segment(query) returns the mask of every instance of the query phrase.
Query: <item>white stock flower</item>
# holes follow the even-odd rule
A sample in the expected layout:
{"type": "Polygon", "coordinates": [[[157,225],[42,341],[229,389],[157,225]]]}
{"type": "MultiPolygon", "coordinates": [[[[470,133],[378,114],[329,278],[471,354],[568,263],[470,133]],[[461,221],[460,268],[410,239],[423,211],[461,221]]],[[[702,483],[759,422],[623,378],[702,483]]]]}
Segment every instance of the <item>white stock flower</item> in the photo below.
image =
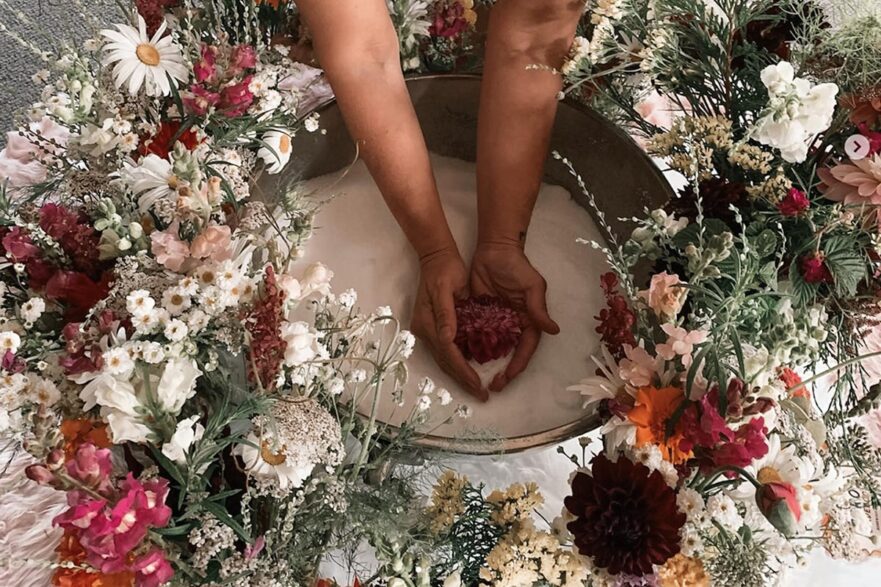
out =
{"type": "Polygon", "coordinates": [[[105,55],[103,61],[104,65],[115,65],[113,71],[114,81],[117,89],[127,84],[129,94],[135,96],[145,84],[147,94],[152,96],[169,95],[178,81],[185,81],[188,76],[188,70],[183,64],[183,58],[179,46],[174,43],[171,35],[165,35],[167,24],[164,19],[152,38],[148,36],[145,22],[142,16],[138,15],[138,29],[128,25],[116,24],[116,31],[105,29],[100,33],[108,42],[103,48],[105,55]]]}
{"type": "Polygon", "coordinates": [[[167,442],[163,444],[162,453],[171,460],[179,464],[185,464],[187,453],[194,442],[202,438],[204,431],[204,427],[198,423],[199,415],[179,421],[177,425],[176,430],[171,439],[167,442]]]}
{"type": "Polygon", "coordinates": [[[306,322],[298,321],[300,322],[286,322],[282,324],[281,331],[281,337],[286,342],[285,357],[285,364],[289,367],[295,367],[313,359],[318,356],[321,350],[318,340],[318,333],[312,329],[306,322]]]}
{"type": "Polygon", "coordinates": [[[155,391],[157,399],[162,407],[169,412],[175,414],[179,412],[185,401],[194,395],[196,382],[201,373],[194,360],[187,358],[170,359],[166,364],[155,391]]]}

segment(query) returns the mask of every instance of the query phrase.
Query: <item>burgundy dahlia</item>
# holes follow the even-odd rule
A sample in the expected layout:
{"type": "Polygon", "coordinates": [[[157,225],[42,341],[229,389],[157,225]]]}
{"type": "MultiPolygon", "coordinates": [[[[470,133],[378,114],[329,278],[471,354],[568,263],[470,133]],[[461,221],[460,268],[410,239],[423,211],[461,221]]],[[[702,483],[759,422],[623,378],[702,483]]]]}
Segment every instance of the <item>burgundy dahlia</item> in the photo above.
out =
{"type": "Polygon", "coordinates": [[[566,497],[564,506],[577,518],[567,525],[580,554],[590,557],[597,566],[604,568],[612,575],[624,574],[641,576],[653,574],[653,565],[660,565],[680,551],[679,532],[687,517],[677,509],[675,492],[666,483],[660,473],[621,456],[614,463],[601,453],[592,460],[592,474],[577,473],[572,484],[573,495],[566,497]]]}
{"type": "Polygon", "coordinates": [[[481,364],[507,356],[518,345],[522,332],[522,326],[520,318],[516,311],[501,298],[484,295],[457,302],[456,306],[457,322],[456,344],[462,352],[466,359],[472,359],[481,364]]]}

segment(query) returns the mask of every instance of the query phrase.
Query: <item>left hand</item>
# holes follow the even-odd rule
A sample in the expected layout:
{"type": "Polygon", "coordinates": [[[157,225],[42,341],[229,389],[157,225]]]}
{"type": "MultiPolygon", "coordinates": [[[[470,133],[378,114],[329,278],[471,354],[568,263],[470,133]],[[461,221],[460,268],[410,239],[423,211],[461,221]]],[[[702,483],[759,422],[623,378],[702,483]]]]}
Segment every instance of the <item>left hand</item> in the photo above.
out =
{"type": "Polygon", "coordinates": [[[520,245],[513,243],[479,243],[472,260],[471,273],[471,290],[473,295],[493,295],[505,299],[520,314],[525,326],[521,339],[506,370],[496,376],[490,385],[490,390],[499,391],[518,375],[524,371],[538,346],[542,332],[554,335],[560,332],[560,328],[551,318],[547,310],[546,293],[547,287],[545,279],[531,264],[520,245]]]}

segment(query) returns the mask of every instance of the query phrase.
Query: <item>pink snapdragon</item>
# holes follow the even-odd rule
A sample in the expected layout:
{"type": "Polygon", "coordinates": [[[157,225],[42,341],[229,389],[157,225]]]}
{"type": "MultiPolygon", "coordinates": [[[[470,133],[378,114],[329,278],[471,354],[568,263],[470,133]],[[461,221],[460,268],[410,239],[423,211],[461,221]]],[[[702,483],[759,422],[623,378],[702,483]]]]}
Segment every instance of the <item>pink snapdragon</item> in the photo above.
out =
{"type": "Polygon", "coordinates": [[[687,295],[687,290],[684,284],[677,275],[668,273],[665,271],[652,276],[649,288],[640,292],[640,295],[661,320],[670,321],[676,317],[682,308],[687,295]]]}
{"type": "Polygon", "coordinates": [[[110,478],[112,471],[111,453],[109,449],[100,449],[92,444],[85,444],[79,447],[73,458],[67,461],[66,466],[67,472],[70,477],[104,495],[109,494],[112,490],[112,484],[110,478]]]}
{"type": "Polygon", "coordinates": [[[232,117],[244,115],[253,102],[254,96],[248,88],[252,80],[252,76],[248,75],[241,82],[227,86],[220,91],[221,98],[220,105],[226,115],[232,117]]]}
{"type": "Polygon", "coordinates": [[[147,554],[136,559],[131,568],[136,574],[136,584],[140,587],[157,587],[169,581],[174,576],[174,571],[165,556],[164,552],[157,548],[153,548],[147,554]]]}
{"type": "Polygon", "coordinates": [[[219,93],[211,91],[202,86],[193,84],[190,88],[189,93],[181,98],[187,110],[199,116],[203,116],[220,103],[221,97],[219,93]]]}
{"type": "Polygon", "coordinates": [[[207,259],[217,262],[224,261],[230,259],[232,255],[231,240],[231,230],[229,226],[223,225],[210,225],[194,238],[190,247],[190,255],[195,258],[202,259],[207,259]]]}
{"type": "Polygon", "coordinates": [[[216,65],[216,48],[203,43],[201,50],[201,57],[199,61],[195,63],[193,70],[195,78],[198,83],[211,82],[215,80],[217,72],[216,65]]]}
{"type": "Polygon", "coordinates": [[[252,69],[256,66],[257,60],[257,54],[253,46],[244,44],[240,44],[233,48],[230,58],[230,68],[232,73],[236,74],[247,69],[252,69]]]}
{"type": "Polygon", "coordinates": [[[175,222],[164,231],[156,231],[151,234],[151,250],[157,261],[171,271],[180,272],[184,269],[184,264],[188,260],[190,251],[189,245],[178,237],[178,224],[175,222]]]}

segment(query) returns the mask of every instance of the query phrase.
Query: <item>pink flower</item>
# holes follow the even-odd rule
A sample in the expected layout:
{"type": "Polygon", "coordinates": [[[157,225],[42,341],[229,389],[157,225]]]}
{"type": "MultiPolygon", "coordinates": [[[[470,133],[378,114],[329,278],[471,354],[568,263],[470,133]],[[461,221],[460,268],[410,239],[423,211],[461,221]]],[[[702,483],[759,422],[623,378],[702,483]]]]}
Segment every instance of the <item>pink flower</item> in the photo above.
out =
{"type": "Polygon", "coordinates": [[[653,275],[648,290],[641,291],[640,295],[660,319],[667,321],[673,320],[681,310],[687,295],[687,290],[677,275],[671,275],[664,271],[664,272],[653,275]]]}
{"type": "Polygon", "coordinates": [[[677,109],[676,105],[668,96],[660,94],[655,89],[640,102],[635,107],[636,112],[640,114],[645,121],[662,129],[668,129],[672,127],[673,121],[673,114],[677,109]]]}
{"type": "Polygon", "coordinates": [[[15,262],[23,262],[40,255],[40,249],[33,242],[28,234],[20,227],[14,226],[6,234],[2,240],[2,245],[7,255],[11,256],[15,262]]]}
{"type": "Polygon", "coordinates": [[[246,69],[251,69],[256,66],[257,56],[256,52],[253,46],[242,44],[236,46],[232,51],[230,58],[230,68],[236,73],[240,72],[246,69]]]}
{"type": "Polygon", "coordinates": [[[140,557],[135,560],[132,566],[132,570],[136,571],[136,584],[140,587],[157,587],[169,581],[174,576],[174,571],[161,550],[157,548],[153,548],[147,554],[140,557]]]}
{"type": "Polygon", "coordinates": [[[94,521],[98,518],[106,505],[106,501],[91,498],[80,500],[80,496],[79,492],[69,492],[67,496],[71,507],[57,516],[53,520],[53,524],[66,529],[75,530],[82,530],[90,527],[94,521]]]}
{"type": "Polygon", "coordinates": [[[209,82],[214,81],[216,74],[216,48],[210,46],[206,44],[202,44],[201,51],[201,58],[194,66],[193,70],[195,78],[198,83],[209,82]]]}
{"type": "Polygon", "coordinates": [[[783,216],[794,217],[799,215],[810,207],[810,202],[805,193],[797,188],[792,187],[786,196],[778,202],[777,209],[783,216]]]}
{"type": "Polygon", "coordinates": [[[171,271],[182,272],[186,262],[189,258],[190,250],[188,244],[180,239],[178,235],[178,225],[176,221],[164,231],[154,231],[151,235],[151,251],[159,263],[160,263],[171,271]]]}
{"type": "Polygon", "coordinates": [[[253,102],[254,97],[249,88],[253,76],[248,75],[240,83],[228,86],[221,90],[221,98],[220,105],[226,115],[232,117],[240,116],[246,112],[253,102]]]}
{"type": "Polygon", "coordinates": [[[826,265],[825,260],[823,255],[820,253],[802,257],[800,264],[800,269],[803,277],[806,282],[812,284],[833,283],[834,279],[830,271],[826,265]]]}
{"type": "Polygon", "coordinates": [[[877,205],[881,204],[881,154],[876,154],[861,160],[847,163],[841,163],[831,168],[819,168],[817,172],[823,182],[819,188],[826,197],[834,201],[841,201],[847,204],[866,204],[877,205]]]}
{"type": "Polygon", "coordinates": [[[656,350],[659,356],[667,360],[672,360],[677,356],[681,356],[683,365],[687,366],[691,364],[691,354],[696,344],[700,344],[706,341],[708,336],[708,332],[703,330],[688,331],[684,328],[678,327],[671,323],[666,323],[660,327],[668,336],[667,342],[656,345],[656,350]]]}
{"type": "Polygon", "coordinates": [[[246,560],[251,560],[259,556],[265,546],[265,538],[261,535],[255,540],[253,545],[246,546],[245,552],[245,556],[246,560]]]}
{"type": "Polygon", "coordinates": [[[187,109],[198,116],[202,116],[208,113],[210,109],[219,103],[221,98],[220,94],[208,90],[202,86],[193,84],[190,88],[189,93],[183,96],[182,101],[187,109]]]}
{"type": "Polygon", "coordinates": [[[210,225],[203,230],[192,242],[190,249],[190,255],[195,258],[200,259],[209,259],[213,261],[224,261],[230,259],[232,255],[231,244],[231,231],[229,226],[223,225],[210,225]]]}
{"type": "Polygon", "coordinates": [[[38,161],[34,160],[25,162],[10,156],[7,149],[3,149],[0,153],[0,184],[4,181],[8,182],[9,187],[14,188],[28,187],[45,181],[47,175],[46,168],[38,161]]]}
{"type": "Polygon", "coordinates": [[[767,431],[764,425],[764,417],[756,417],[737,429],[733,440],[724,443],[714,448],[709,458],[714,467],[736,466],[745,467],[755,460],[764,456],[768,451],[768,446],[766,440],[767,431]]]}
{"type": "Polygon", "coordinates": [[[99,449],[95,445],[87,443],[78,448],[73,458],[67,461],[66,466],[68,474],[74,479],[95,490],[102,494],[108,493],[112,488],[110,477],[112,469],[111,453],[109,449],[99,449]]]}
{"type": "Polygon", "coordinates": [[[693,452],[696,447],[713,448],[720,442],[733,440],[735,435],[719,412],[718,405],[718,388],[715,388],[702,397],[699,402],[690,404],[682,416],[682,423],[683,437],[680,443],[680,449],[684,452],[693,452]]]}
{"type": "Polygon", "coordinates": [[[469,23],[465,18],[465,9],[463,5],[456,0],[437,10],[432,23],[429,28],[430,35],[448,38],[454,38],[467,28],[469,23]]]}
{"type": "Polygon", "coordinates": [[[628,344],[623,346],[623,349],[625,357],[620,360],[619,365],[619,376],[627,383],[636,388],[651,386],[661,367],[661,363],[657,358],[652,356],[641,346],[632,346],[628,344]]]}

